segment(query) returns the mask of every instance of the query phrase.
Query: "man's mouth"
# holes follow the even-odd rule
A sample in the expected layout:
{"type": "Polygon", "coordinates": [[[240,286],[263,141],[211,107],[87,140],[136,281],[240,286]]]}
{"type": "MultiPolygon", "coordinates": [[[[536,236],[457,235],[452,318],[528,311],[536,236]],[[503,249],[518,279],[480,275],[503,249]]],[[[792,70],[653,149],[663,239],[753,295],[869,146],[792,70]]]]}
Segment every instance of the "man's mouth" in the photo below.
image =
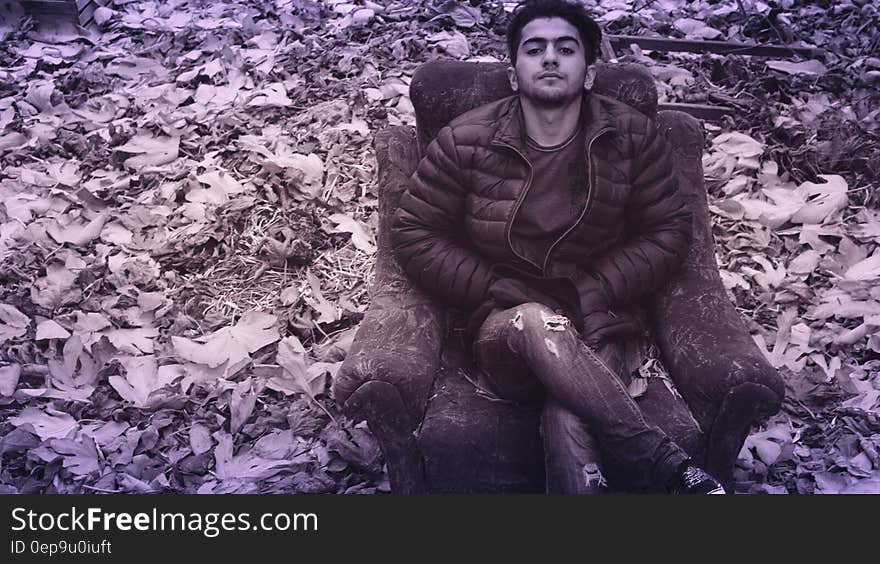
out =
{"type": "Polygon", "coordinates": [[[539,79],[545,79],[549,78],[554,79],[563,79],[562,75],[554,73],[544,73],[538,76],[539,79]]]}

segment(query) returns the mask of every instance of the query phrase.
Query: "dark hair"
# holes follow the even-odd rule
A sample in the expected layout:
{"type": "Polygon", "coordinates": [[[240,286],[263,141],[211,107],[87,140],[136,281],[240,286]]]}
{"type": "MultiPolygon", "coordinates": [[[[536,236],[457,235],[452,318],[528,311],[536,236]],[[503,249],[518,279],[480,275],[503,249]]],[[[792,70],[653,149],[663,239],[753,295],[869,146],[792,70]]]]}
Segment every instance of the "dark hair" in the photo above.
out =
{"type": "Polygon", "coordinates": [[[602,32],[599,26],[582,5],[566,0],[524,0],[516,8],[507,30],[507,43],[511,64],[516,65],[518,47],[522,37],[522,30],[530,22],[535,19],[557,17],[566,20],[578,30],[582,40],[586,61],[588,65],[596,61],[599,55],[602,32]]]}

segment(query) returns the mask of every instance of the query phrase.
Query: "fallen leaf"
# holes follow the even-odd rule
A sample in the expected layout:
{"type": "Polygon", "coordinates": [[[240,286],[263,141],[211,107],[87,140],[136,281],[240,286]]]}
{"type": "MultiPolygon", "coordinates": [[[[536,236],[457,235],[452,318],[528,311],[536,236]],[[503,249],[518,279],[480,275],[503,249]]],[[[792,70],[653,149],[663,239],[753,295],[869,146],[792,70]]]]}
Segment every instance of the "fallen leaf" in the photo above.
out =
{"type": "Polygon", "coordinates": [[[859,480],[853,484],[840,489],[838,493],[847,495],[858,494],[877,495],[880,491],[880,477],[875,476],[869,479],[859,480]]]}
{"type": "Polygon", "coordinates": [[[120,421],[97,421],[99,422],[89,423],[82,426],[82,433],[93,438],[99,446],[106,446],[114,442],[126,432],[130,427],[128,423],[120,421]]]}
{"type": "Polygon", "coordinates": [[[440,13],[451,18],[456,26],[464,28],[471,28],[482,21],[482,17],[479,10],[466,4],[453,0],[449,0],[437,8],[440,13]]]}
{"type": "Polygon", "coordinates": [[[880,404],[880,391],[872,388],[867,388],[860,392],[857,396],[847,400],[840,405],[843,407],[847,407],[854,408],[868,412],[874,411],[880,404]]]}
{"type": "Polygon", "coordinates": [[[201,188],[193,189],[187,192],[186,199],[191,202],[198,202],[212,204],[222,204],[228,202],[231,197],[245,192],[249,189],[242,185],[230,175],[223,171],[212,171],[195,177],[200,182],[210,187],[205,189],[201,188]]]}
{"type": "Polygon", "coordinates": [[[297,454],[300,449],[302,444],[296,438],[291,430],[281,430],[277,429],[255,441],[253,452],[262,457],[273,460],[280,460],[291,459],[297,454]]]}
{"type": "Polygon", "coordinates": [[[16,428],[11,431],[0,439],[0,455],[8,453],[17,453],[26,452],[40,445],[40,440],[34,434],[22,429],[16,428]]]}
{"type": "Polygon", "coordinates": [[[90,396],[96,387],[98,376],[98,368],[88,351],[84,350],[83,341],[79,335],[74,335],[65,342],[63,350],[63,361],[52,358],[47,361],[50,374],[49,382],[59,392],[65,395],[65,399],[78,400],[90,396]]]}
{"type": "Polygon", "coordinates": [[[817,267],[821,259],[821,255],[814,250],[810,249],[801,253],[789,263],[787,270],[790,274],[801,275],[809,275],[813,273],[817,267]]]}
{"type": "Polygon", "coordinates": [[[178,158],[179,144],[179,137],[153,136],[148,133],[142,133],[133,137],[125,144],[115,148],[116,151],[127,153],[134,155],[125,160],[124,164],[128,167],[139,169],[150,166],[158,166],[170,163],[178,158]]]}
{"type": "Polygon", "coordinates": [[[0,324],[0,344],[3,344],[5,341],[15,339],[23,336],[27,333],[27,329],[8,326],[9,325],[0,324]]]}
{"type": "Polygon", "coordinates": [[[190,362],[182,364],[185,375],[181,381],[181,391],[187,393],[194,384],[206,385],[231,378],[243,369],[249,365],[251,361],[249,357],[234,364],[226,362],[216,367],[210,367],[206,365],[190,362]]]}
{"type": "Polygon", "coordinates": [[[209,429],[205,426],[196,422],[190,429],[189,438],[190,446],[194,454],[199,455],[208,452],[212,448],[213,444],[209,429]]]}
{"type": "Polygon", "coordinates": [[[11,327],[18,328],[27,328],[30,324],[30,319],[15,307],[7,304],[0,304],[0,321],[11,327]]]}
{"type": "Polygon", "coordinates": [[[15,393],[19,380],[21,372],[21,368],[17,363],[5,366],[0,366],[0,396],[11,396],[15,393]]]}
{"type": "MultiPolygon", "coordinates": [[[[610,23],[629,18],[633,15],[629,10],[614,9],[608,11],[596,18],[597,22],[602,23],[610,23]]],[[[512,11],[516,3],[510,3],[504,2],[505,8],[507,11],[512,11]],[[506,8],[510,6],[509,10],[506,8]]]]}
{"type": "Polygon", "coordinates": [[[729,271],[725,269],[720,269],[720,273],[723,285],[726,289],[731,290],[736,287],[739,287],[747,291],[751,289],[751,285],[749,283],[741,274],[729,271]]]}
{"type": "Polygon", "coordinates": [[[267,382],[267,387],[288,395],[295,393],[304,393],[313,399],[312,387],[307,379],[308,360],[306,351],[297,337],[292,335],[283,339],[279,342],[276,363],[283,368],[282,376],[271,377],[267,382]]]}
{"type": "Polygon", "coordinates": [[[673,23],[674,27],[689,37],[696,37],[704,39],[715,39],[722,35],[722,32],[714,28],[708,26],[703,22],[695,19],[687,18],[678,18],[673,23]]]}
{"type": "Polygon", "coordinates": [[[291,285],[286,288],[281,292],[280,297],[282,305],[286,306],[290,306],[295,304],[299,300],[300,296],[299,290],[295,285],[291,285]]]}
{"type": "Polygon", "coordinates": [[[304,297],[309,304],[319,315],[317,321],[319,323],[330,323],[337,320],[337,308],[323,297],[320,287],[320,283],[316,277],[310,272],[308,272],[306,278],[309,284],[311,291],[311,296],[304,297]]]}
{"type": "Polygon", "coordinates": [[[232,390],[229,402],[230,412],[230,433],[234,435],[237,433],[252,414],[256,404],[257,395],[253,389],[252,380],[250,377],[237,384],[232,390]]]}
{"type": "Polygon", "coordinates": [[[0,136],[0,154],[5,151],[15,151],[21,149],[30,144],[30,140],[25,136],[20,133],[12,132],[4,135],[0,136]]]}
{"type": "Polygon", "coordinates": [[[876,251],[872,256],[861,261],[855,264],[846,270],[843,277],[849,280],[868,281],[880,278],[880,251],[876,251]]]}
{"type": "Polygon", "coordinates": [[[46,276],[36,280],[31,290],[31,301],[49,310],[77,301],[82,295],[81,290],[75,286],[77,275],[69,270],[65,265],[58,262],[52,262],[46,268],[46,276]]]}
{"type": "Polygon", "coordinates": [[[167,365],[158,367],[156,357],[152,355],[143,356],[128,356],[117,358],[125,369],[125,376],[110,376],[109,381],[111,385],[120,395],[124,399],[141,408],[152,407],[165,398],[158,392],[184,375],[181,365],[167,365]]]}
{"type": "Polygon", "coordinates": [[[742,267],[742,271],[751,275],[760,286],[765,289],[770,289],[780,285],[786,277],[786,268],[782,265],[776,267],[768,260],[760,255],[756,255],[751,258],[764,268],[764,272],[748,267],[742,267]]]}
{"type": "Polygon", "coordinates": [[[765,63],[770,68],[788,74],[792,74],[818,76],[822,76],[828,72],[824,64],[817,60],[813,59],[801,62],[795,62],[779,60],[770,60],[765,63]]]}
{"type": "Polygon", "coordinates": [[[759,458],[768,466],[774,464],[779,457],[782,451],[781,446],[776,442],[766,439],[757,439],[752,442],[752,446],[754,447],[759,458]]]}
{"type": "Polygon", "coordinates": [[[375,470],[381,455],[381,450],[378,442],[373,435],[359,428],[353,428],[349,431],[351,438],[347,436],[346,432],[333,425],[321,435],[326,437],[328,451],[337,453],[344,460],[352,463],[361,468],[375,470]]]}
{"type": "Polygon", "coordinates": [[[128,245],[132,242],[134,236],[133,232],[124,227],[121,223],[110,223],[105,225],[100,234],[101,240],[121,246],[128,245]]]}
{"type": "Polygon", "coordinates": [[[791,222],[798,223],[821,224],[833,214],[845,208],[848,204],[847,192],[848,188],[846,181],[839,175],[818,175],[827,181],[821,184],[806,182],[797,187],[797,191],[805,198],[806,202],[791,218],[791,222]]]}
{"type": "Polygon", "coordinates": [[[280,339],[276,316],[256,311],[247,312],[234,326],[223,328],[207,336],[200,337],[194,340],[176,336],[171,338],[176,352],[181,358],[213,368],[227,362],[234,365],[250,359],[249,354],[280,339]]]}
{"type": "Polygon", "coordinates": [[[780,188],[762,189],[761,193],[769,198],[771,202],[749,197],[744,193],[734,199],[742,208],[746,219],[756,220],[770,229],[776,229],[790,221],[792,216],[804,205],[804,199],[800,193],[795,190],[780,188]]]}
{"type": "Polygon", "coordinates": [[[214,188],[221,190],[228,195],[236,195],[248,190],[227,172],[218,170],[214,170],[197,176],[197,180],[214,188]]]}
{"type": "Polygon", "coordinates": [[[880,314],[880,303],[875,301],[861,300],[850,300],[846,301],[841,301],[835,300],[825,301],[818,306],[811,312],[812,318],[819,319],[826,319],[832,317],[847,319],[850,318],[858,318],[867,316],[880,314]]]}
{"type": "Polygon", "coordinates": [[[291,154],[282,156],[276,155],[266,161],[274,164],[284,170],[285,177],[291,180],[297,190],[301,193],[311,198],[317,198],[323,189],[324,177],[324,164],[318,155],[311,153],[309,155],[291,154]]]}
{"type": "Polygon", "coordinates": [[[812,475],[819,491],[816,493],[825,494],[838,494],[849,485],[849,480],[843,475],[830,472],[818,472],[812,475]]]}
{"type": "Polygon", "coordinates": [[[53,320],[47,319],[37,324],[35,340],[58,339],[65,339],[70,336],[70,332],[65,329],[53,320]]]}
{"type": "Polygon", "coordinates": [[[58,243],[69,243],[75,246],[84,246],[100,236],[102,230],[108,218],[108,214],[102,213],[89,222],[85,223],[74,220],[63,225],[57,221],[51,224],[47,229],[47,233],[58,243]]]}
{"type": "Polygon", "coordinates": [[[103,314],[91,312],[86,313],[80,312],[76,312],[76,321],[73,328],[74,332],[84,337],[91,333],[97,332],[112,326],[112,323],[103,314]]]}
{"type": "Polygon", "coordinates": [[[278,82],[269,85],[254,93],[253,97],[247,104],[247,106],[264,107],[286,107],[291,105],[292,101],[287,95],[286,89],[283,83],[278,82]]]}
{"type": "Polygon", "coordinates": [[[84,436],[80,440],[66,439],[51,439],[46,446],[64,458],[62,462],[65,469],[78,476],[84,476],[101,471],[101,464],[99,452],[94,439],[89,436],[84,436]]]}
{"type": "Polygon", "coordinates": [[[10,417],[8,421],[15,426],[34,433],[43,441],[53,438],[65,438],[79,427],[73,417],[66,413],[48,408],[44,410],[32,407],[28,407],[23,409],[19,415],[10,417]]]}
{"type": "Polygon", "coordinates": [[[148,483],[133,476],[125,472],[117,474],[117,480],[119,487],[124,489],[127,492],[138,494],[150,494],[161,493],[164,489],[168,487],[167,479],[164,474],[160,474],[153,480],[148,483]]]}
{"type": "Polygon", "coordinates": [[[762,155],[764,149],[763,144],[749,136],[738,132],[730,132],[717,135],[712,142],[713,148],[732,156],[748,158],[762,155]]]}
{"type": "Polygon", "coordinates": [[[159,336],[159,329],[148,327],[147,328],[131,329],[115,329],[102,332],[101,334],[107,337],[111,343],[121,351],[130,355],[150,354],[154,352],[154,343],[153,339],[159,336]]]}
{"type": "Polygon", "coordinates": [[[219,479],[263,480],[273,476],[292,465],[292,461],[286,460],[273,460],[260,457],[253,450],[233,456],[233,439],[229,433],[219,432],[214,435],[218,443],[215,449],[215,473],[219,479]]]}
{"type": "Polygon", "coordinates": [[[470,54],[470,50],[467,38],[460,31],[454,30],[452,31],[440,31],[426,37],[428,41],[437,45],[450,56],[454,58],[461,59],[468,57],[470,54]]]}
{"type": "Polygon", "coordinates": [[[369,8],[362,8],[354,10],[351,14],[352,21],[352,25],[359,26],[363,26],[368,24],[372,20],[375,15],[374,10],[369,8]]]}
{"type": "Polygon", "coordinates": [[[66,162],[51,163],[46,167],[47,174],[57,183],[69,187],[77,186],[83,177],[79,171],[79,166],[76,161],[64,161],[66,162]]]}
{"type": "Polygon", "coordinates": [[[368,254],[374,254],[376,251],[375,239],[372,234],[368,230],[367,226],[351,217],[347,214],[339,213],[335,213],[328,218],[336,224],[335,232],[347,232],[352,234],[352,241],[356,248],[368,254]]]}

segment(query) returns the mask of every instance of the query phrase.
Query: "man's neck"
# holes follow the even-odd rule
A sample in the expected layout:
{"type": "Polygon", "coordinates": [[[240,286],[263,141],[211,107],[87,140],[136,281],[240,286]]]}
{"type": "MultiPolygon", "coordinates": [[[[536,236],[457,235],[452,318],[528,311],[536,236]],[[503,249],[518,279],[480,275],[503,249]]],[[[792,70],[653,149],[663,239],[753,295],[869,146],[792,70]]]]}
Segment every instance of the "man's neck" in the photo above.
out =
{"type": "Polygon", "coordinates": [[[526,134],[540,146],[555,146],[569,139],[575,132],[579,126],[582,101],[582,97],[577,97],[563,107],[548,108],[537,105],[524,96],[519,96],[523,113],[526,134]]]}

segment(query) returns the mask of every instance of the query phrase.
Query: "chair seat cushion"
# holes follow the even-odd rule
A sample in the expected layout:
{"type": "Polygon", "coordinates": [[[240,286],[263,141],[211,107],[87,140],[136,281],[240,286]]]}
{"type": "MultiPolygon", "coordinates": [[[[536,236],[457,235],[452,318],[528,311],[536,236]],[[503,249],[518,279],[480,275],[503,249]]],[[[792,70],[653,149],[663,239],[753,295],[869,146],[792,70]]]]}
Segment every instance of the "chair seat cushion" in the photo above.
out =
{"type": "Polygon", "coordinates": [[[540,408],[527,409],[508,402],[494,401],[478,394],[475,387],[464,375],[472,370],[472,363],[460,345],[454,345],[450,342],[444,350],[443,368],[437,379],[419,434],[419,445],[423,455],[426,481],[433,492],[542,492],[544,487],[543,451],[539,433],[540,408]]]}
{"type": "MultiPolygon", "coordinates": [[[[444,349],[442,370],[438,376],[419,434],[419,444],[423,457],[426,482],[432,492],[461,493],[484,492],[544,492],[543,450],[539,432],[540,404],[530,407],[491,399],[481,394],[467,378],[474,373],[473,360],[456,339],[449,339],[444,349]]],[[[705,437],[681,398],[672,394],[660,378],[651,378],[643,394],[635,399],[648,421],[659,426],[690,455],[700,461],[704,449],[705,437]]],[[[613,489],[625,490],[633,488],[626,469],[605,466],[605,475],[613,489]]]]}

